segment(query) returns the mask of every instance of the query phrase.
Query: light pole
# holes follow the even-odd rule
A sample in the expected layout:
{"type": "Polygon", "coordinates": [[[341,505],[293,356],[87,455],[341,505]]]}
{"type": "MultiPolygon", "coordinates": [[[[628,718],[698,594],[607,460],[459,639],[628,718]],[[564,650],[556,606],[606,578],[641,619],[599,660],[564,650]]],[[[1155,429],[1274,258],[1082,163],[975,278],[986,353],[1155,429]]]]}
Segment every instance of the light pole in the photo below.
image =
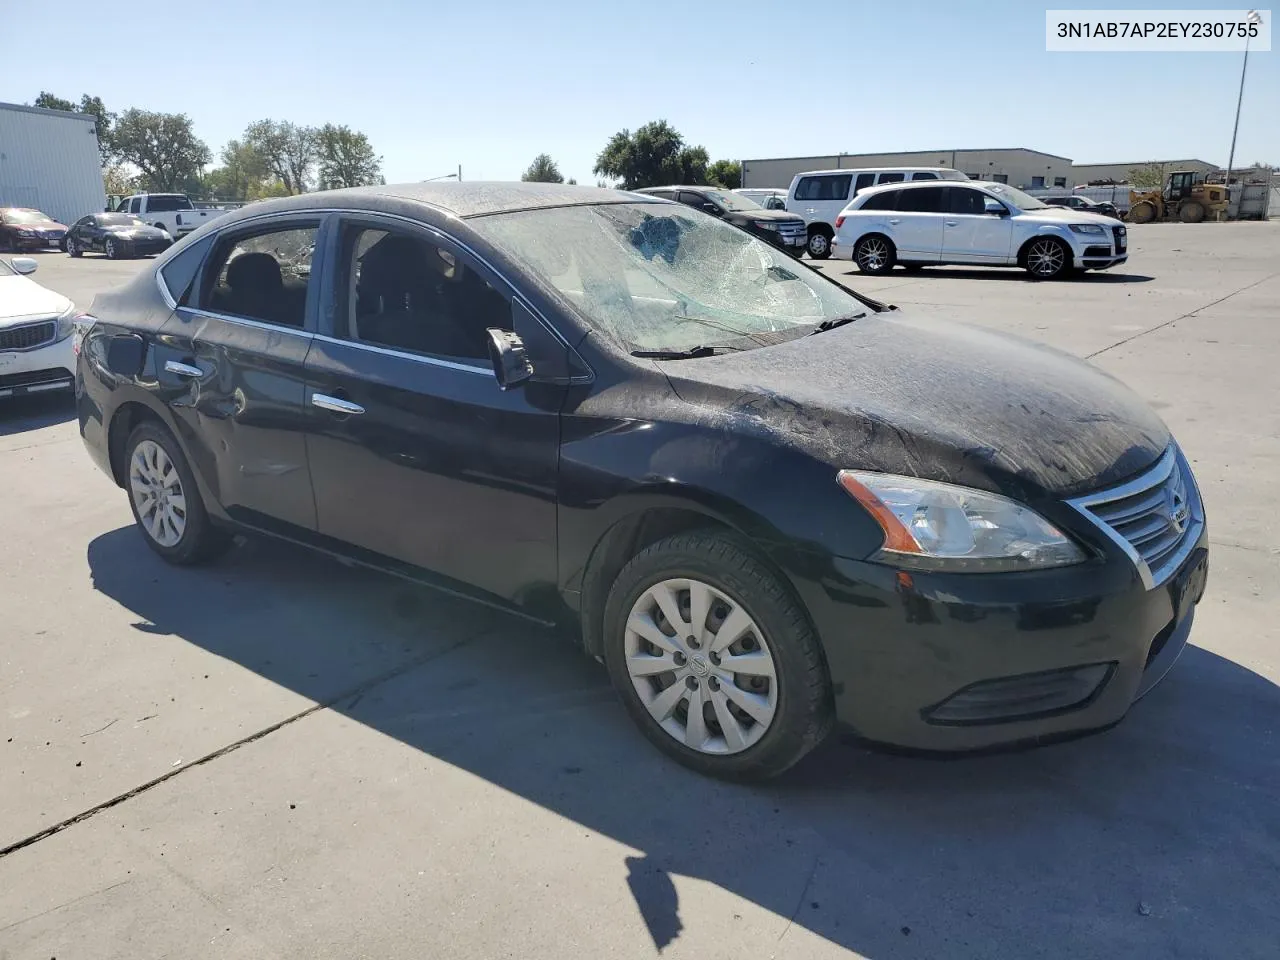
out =
{"type": "Polygon", "coordinates": [[[420,182],[429,182],[455,178],[460,179],[460,172],[458,173],[453,173],[425,179],[420,182]]]}
{"type": "MultiPolygon", "coordinates": [[[[1228,193],[1228,201],[1230,194],[1230,181],[1238,130],[1248,58],[1250,37],[1246,34],[1246,42],[1243,59],[1236,114],[1226,176],[1226,186],[1228,193]]],[[[1255,10],[1250,10],[1247,15],[1246,19],[1249,24],[1256,25],[1262,23],[1262,16],[1255,10]]]]}

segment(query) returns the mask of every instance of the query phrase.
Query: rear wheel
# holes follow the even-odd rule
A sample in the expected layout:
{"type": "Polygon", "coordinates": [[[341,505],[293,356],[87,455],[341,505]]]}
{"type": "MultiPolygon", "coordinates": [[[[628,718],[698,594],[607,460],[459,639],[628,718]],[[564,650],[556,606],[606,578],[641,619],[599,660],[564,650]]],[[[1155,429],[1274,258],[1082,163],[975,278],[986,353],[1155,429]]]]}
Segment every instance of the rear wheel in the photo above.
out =
{"type": "Polygon", "coordinates": [[[708,775],[744,780],[765,779],[785,771],[821,742],[832,725],[830,686],[819,642],[804,613],[775,576],[742,545],[715,531],[697,531],[668,538],[645,549],[619,573],[605,608],[605,655],[611,678],[633,720],[658,748],[688,767],[708,775]]]}
{"type": "Polygon", "coordinates": [[[1178,215],[1181,222],[1188,223],[1197,223],[1201,222],[1205,219],[1206,211],[1205,206],[1200,202],[1196,200],[1185,200],[1179,208],[1178,215]]]}
{"type": "Polygon", "coordinates": [[[145,421],[134,429],[126,443],[127,486],[133,515],[149,546],[171,564],[186,565],[207,561],[223,551],[230,543],[230,536],[213,526],[204,508],[195,480],[177,443],[167,429],[155,421],[145,421]]]}
{"type": "Polygon", "coordinates": [[[1043,237],[1035,240],[1028,246],[1024,259],[1024,267],[1032,277],[1043,280],[1061,277],[1070,270],[1072,263],[1072,255],[1070,250],[1062,241],[1052,237],[1043,237]]]}
{"type": "Polygon", "coordinates": [[[824,231],[816,228],[808,237],[807,250],[812,259],[828,259],[831,254],[830,236],[824,231]]]}
{"type": "Polygon", "coordinates": [[[854,247],[853,258],[861,272],[873,275],[881,275],[892,271],[896,257],[896,252],[891,241],[880,235],[873,234],[861,238],[854,247]]]}

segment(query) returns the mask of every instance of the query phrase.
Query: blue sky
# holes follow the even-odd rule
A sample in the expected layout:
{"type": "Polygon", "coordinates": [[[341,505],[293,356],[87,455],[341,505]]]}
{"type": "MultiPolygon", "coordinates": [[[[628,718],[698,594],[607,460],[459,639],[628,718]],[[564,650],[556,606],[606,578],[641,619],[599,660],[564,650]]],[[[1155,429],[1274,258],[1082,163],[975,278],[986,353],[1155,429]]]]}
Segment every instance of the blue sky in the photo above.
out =
{"type": "MultiPolygon", "coordinates": [[[[780,0],[649,4],[472,2],[220,0],[217,4],[58,1],[21,3],[22,15],[5,17],[0,101],[30,102],[42,88],[72,99],[90,91],[116,110],[131,106],[190,114],[198,134],[216,151],[253,120],[269,117],[310,124],[345,123],[370,135],[390,182],[424,179],[462,168],[465,179],[514,179],[538,152],[550,152],[565,174],[592,183],[594,159],[610,134],[662,117],[717,158],[797,156],[866,151],[1026,146],[1086,162],[1195,158],[1226,164],[1242,57],[1237,53],[1047,53],[1044,49],[1044,4],[1008,1],[785,3],[780,0]]],[[[1280,161],[1280,52],[1251,53],[1236,162],[1280,161]]]]}

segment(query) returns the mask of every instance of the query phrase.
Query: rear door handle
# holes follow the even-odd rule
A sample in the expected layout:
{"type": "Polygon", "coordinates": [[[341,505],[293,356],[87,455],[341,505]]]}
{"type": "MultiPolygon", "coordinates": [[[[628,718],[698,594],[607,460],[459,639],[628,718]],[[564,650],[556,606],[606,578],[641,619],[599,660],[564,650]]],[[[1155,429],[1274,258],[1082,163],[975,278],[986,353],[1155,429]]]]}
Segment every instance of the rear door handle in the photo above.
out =
{"type": "Polygon", "coordinates": [[[958,226],[958,221],[952,220],[947,220],[943,222],[946,224],[944,225],[953,227],[958,226]]]}
{"type": "Polygon", "coordinates": [[[311,396],[311,404],[317,408],[344,415],[353,415],[364,414],[365,408],[353,402],[340,398],[313,392],[311,396]]]}
{"type": "Polygon", "coordinates": [[[901,223],[901,218],[889,218],[887,223],[894,225],[901,223]]]}
{"type": "Polygon", "coordinates": [[[204,376],[204,371],[200,368],[192,365],[177,361],[170,360],[165,362],[164,367],[165,371],[182,377],[193,378],[200,378],[204,376]]]}

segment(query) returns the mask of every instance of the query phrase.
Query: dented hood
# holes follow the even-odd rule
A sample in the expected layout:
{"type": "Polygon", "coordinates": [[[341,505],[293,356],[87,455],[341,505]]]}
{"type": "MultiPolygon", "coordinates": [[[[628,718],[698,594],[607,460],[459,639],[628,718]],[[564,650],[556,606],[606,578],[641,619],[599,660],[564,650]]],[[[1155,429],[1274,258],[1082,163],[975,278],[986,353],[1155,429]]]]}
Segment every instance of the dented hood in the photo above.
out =
{"type": "Polygon", "coordinates": [[[760,429],[839,468],[871,469],[956,483],[1017,497],[1070,496],[1113,484],[1150,466],[1171,442],[1167,427],[1145,402],[1108,374],[1067,354],[1014,337],[963,324],[904,315],[897,311],[868,317],[824,333],[739,353],[661,363],[678,396],[734,429],[760,429]]]}

